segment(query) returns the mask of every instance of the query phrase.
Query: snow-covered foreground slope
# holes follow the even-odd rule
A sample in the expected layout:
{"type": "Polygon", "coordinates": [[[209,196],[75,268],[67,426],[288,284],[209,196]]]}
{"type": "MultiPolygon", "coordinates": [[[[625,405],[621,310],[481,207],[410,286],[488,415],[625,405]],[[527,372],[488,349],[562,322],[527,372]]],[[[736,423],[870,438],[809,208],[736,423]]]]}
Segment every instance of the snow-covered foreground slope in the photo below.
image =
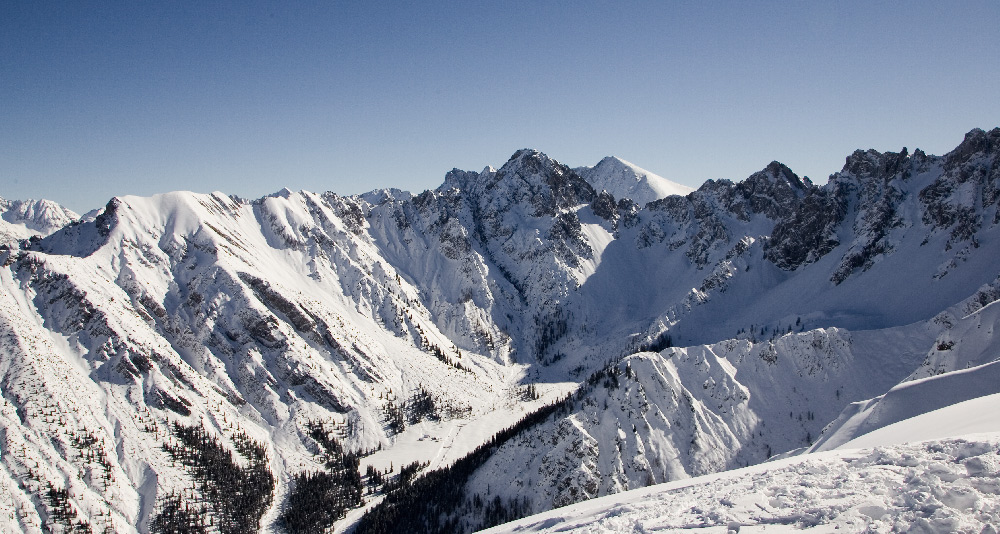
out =
{"type": "MultiPolygon", "coordinates": [[[[803,453],[742,469],[683,480],[684,472],[672,482],[598,498],[504,525],[489,532],[624,532],[669,530],[761,532],[777,531],[856,532],[991,532],[1000,522],[1000,401],[998,367],[1000,356],[992,334],[1000,325],[994,282],[928,322],[942,329],[918,369],[878,398],[850,404],[824,431],[818,442],[803,453]]],[[[793,381],[798,387],[816,392],[816,385],[805,381],[793,381]]],[[[897,347],[894,356],[913,351],[904,347],[897,347]]],[[[654,443],[656,434],[649,431],[644,439],[654,443]]],[[[780,417],[760,417],[773,425],[780,417]]],[[[746,447],[728,447],[727,451],[746,451],[746,447]]],[[[736,367],[733,377],[747,379],[736,367]]],[[[785,380],[772,382],[779,390],[785,380]]],[[[837,357],[837,361],[850,362],[852,358],[837,357]]],[[[826,408],[833,408],[837,403],[825,402],[826,408]]],[[[620,417],[617,426],[629,417],[620,417]]]]}
{"type": "Polygon", "coordinates": [[[830,451],[805,454],[748,467],[634,490],[569,506],[495,527],[484,532],[557,532],[620,533],[668,531],[716,532],[879,532],[970,533],[995,532],[1000,522],[1000,417],[1000,394],[995,393],[917,415],[865,434],[830,451]]]}
{"type": "Polygon", "coordinates": [[[997,253],[1000,248],[1000,131],[975,130],[950,154],[855,152],[826,186],[815,186],[776,161],[742,182],[710,181],[695,191],[641,203],[625,196],[642,170],[613,159],[603,180],[623,180],[621,197],[596,189],[583,175],[534,150],[520,150],[498,169],[449,172],[440,188],[416,195],[387,189],[356,197],[285,191],[254,200],[182,192],[112,199],[102,212],[81,219],[50,205],[4,202],[4,221],[39,237],[0,243],[0,443],[2,530],[14,532],[77,527],[122,532],[167,531],[194,523],[209,531],[319,531],[332,527],[346,511],[402,486],[425,462],[429,468],[464,465],[457,496],[434,513],[461,530],[597,496],[761,462],[770,456],[810,445],[828,423],[868,398],[865,421],[890,422],[911,414],[892,408],[895,397],[936,381],[929,377],[995,361],[997,253]],[[498,432],[519,420],[516,431],[498,432]]]}
{"type": "Polygon", "coordinates": [[[900,384],[884,395],[874,400],[853,405],[833,423],[813,450],[827,450],[839,447],[869,433],[921,414],[972,399],[980,398],[995,393],[1000,382],[1000,360],[984,365],[900,384]]]}
{"type": "MultiPolygon", "coordinates": [[[[1000,524],[1000,435],[994,422],[993,433],[910,444],[816,453],[721,473],[649,487],[565,507],[490,529],[489,533],[539,532],[619,533],[687,531],[711,533],[804,532],[830,533],[851,532],[993,533],[1000,524]]],[[[995,395],[989,409],[1000,409],[995,395]]]]}
{"type": "Polygon", "coordinates": [[[936,316],[931,323],[942,326],[941,332],[927,352],[923,362],[908,378],[878,397],[852,403],[828,426],[810,450],[814,451],[829,450],[878,429],[915,416],[964,401],[997,393],[1000,382],[1000,339],[993,334],[1000,328],[1000,306],[995,299],[1000,287],[999,280],[980,288],[976,294],[936,316]]]}

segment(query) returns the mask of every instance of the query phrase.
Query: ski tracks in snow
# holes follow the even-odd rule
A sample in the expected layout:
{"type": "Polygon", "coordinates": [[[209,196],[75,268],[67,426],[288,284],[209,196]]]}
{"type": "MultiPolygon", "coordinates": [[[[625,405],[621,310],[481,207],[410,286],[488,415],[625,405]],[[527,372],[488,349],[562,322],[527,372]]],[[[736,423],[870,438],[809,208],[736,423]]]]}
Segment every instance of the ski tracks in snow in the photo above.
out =
{"type": "Polygon", "coordinates": [[[429,462],[428,471],[438,469],[446,466],[450,463],[448,460],[448,453],[452,448],[458,435],[465,426],[466,422],[454,422],[448,432],[442,441],[441,445],[433,458],[429,462]]]}

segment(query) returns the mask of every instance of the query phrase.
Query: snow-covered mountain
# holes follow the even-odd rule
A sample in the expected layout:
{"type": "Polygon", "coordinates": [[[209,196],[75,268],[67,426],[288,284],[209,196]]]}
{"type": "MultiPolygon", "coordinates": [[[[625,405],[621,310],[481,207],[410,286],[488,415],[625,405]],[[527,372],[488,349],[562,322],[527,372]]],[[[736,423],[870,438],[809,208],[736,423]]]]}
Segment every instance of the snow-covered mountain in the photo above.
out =
{"type": "Polygon", "coordinates": [[[691,193],[638,201],[663,183],[641,169],[611,158],[579,173],[534,150],[520,150],[498,169],[449,172],[440,187],[417,195],[390,189],[352,197],[285,190],[257,200],[179,192],[148,197],[116,197],[94,218],[4,201],[4,219],[38,234],[9,240],[0,250],[0,423],[1,427],[0,530],[14,532],[77,528],[167,532],[174,528],[315,532],[357,521],[362,500],[375,509],[359,527],[367,532],[417,518],[398,512],[420,479],[415,472],[453,465],[450,492],[435,490],[435,519],[461,531],[623,490],[759,463],[774,455],[878,425],[901,383],[995,361],[993,331],[1000,229],[1000,130],[974,130],[949,154],[855,152],[825,186],[816,186],[775,161],[741,182],[710,181],[691,193]]]}
{"type": "Polygon", "coordinates": [[[999,325],[996,282],[931,320],[940,333],[916,371],[875,399],[852,403],[824,429],[817,442],[807,449],[785,453],[768,462],[694,478],[675,477],[673,481],[639,489],[601,493],[605,496],[495,527],[488,532],[625,532],[663,530],[698,530],[715,528],[730,532],[752,531],[879,532],[995,532],[1000,522],[1000,504],[996,490],[1000,481],[1000,395],[997,391],[999,355],[993,333],[999,325]]]}
{"type": "Polygon", "coordinates": [[[661,199],[671,195],[685,195],[695,190],[687,186],[673,182],[617,157],[610,156],[603,159],[596,165],[592,167],[582,167],[575,169],[597,192],[606,191],[616,198],[628,198],[642,206],[649,202],[661,199]]]}
{"type": "MultiPolygon", "coordinates": [[[[657,484],[759,464],[773,456],[827,450],[903,443],[917,439],[943,439],[985,429],[969,427],[986,420],[989,431],[1000,432],[1000,423],[987,411],[923,429],[917,436],[910,431],[888,435],[882,428],[963,402],[997,394],[999,356],[992,333],[1000,324],[996,299],[997,281],[930,320],[896,328],[852,332],[836,328],[788,333],[770,341],[728,340],[714,344],[633,354],[623,359],[564,409],[507,442],[468,480],[469,501],[499,499],[509,510],[522,500],[531,503],[526,510],[535,512],[657,484]],[[883,393],[874,399],[846,404],[845,399],[864,398],[867,391],[883,393]]],[[[467,506],[462,515],[475,526],[492,525],[490,510],[467,506]]]]}
{"type": "Polygon", "coordinates": [[[15,244],[18,240],[27,239],[33,236],[46,236],[80,218],[77,214],[51,201],[45,200],[9,201],[0,197],[0,246],[15,244]]]}

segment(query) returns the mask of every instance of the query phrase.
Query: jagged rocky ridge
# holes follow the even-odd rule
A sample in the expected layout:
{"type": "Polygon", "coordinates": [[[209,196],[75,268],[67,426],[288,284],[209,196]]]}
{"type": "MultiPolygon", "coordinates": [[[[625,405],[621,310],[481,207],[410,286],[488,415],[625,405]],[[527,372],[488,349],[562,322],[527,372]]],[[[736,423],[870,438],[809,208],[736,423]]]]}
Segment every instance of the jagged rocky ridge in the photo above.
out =
{"type": "MultiPolygon", "coordinates": [[[[265,506],[247,507],[243,523],[284,529],[295,480],[330,469],[327,434],[349,451],[393,450],[411,428],[454,421],[481,429],[464,440],[481,442],[522,409],[552,399],[610,362],[617,370],[615,387],[594,387],[548,426],[517,435],[468,480],[467,498],[499,496],[526,485],[535,489],[526,508],[535,511],[630,487],[762,461],[770,454],[806,445],[850,402],[877,396],[916,369],[941,329],[928,320],[996,278],[1000,131],[975,130],[950,154],[855,152],[825,186],[816,186],[777,162],[741,182],[711,181],[686,196],[669,196],[644,205],[594,188],[582,175],[536,151],[520,150],[499,170],[451,171],[440,188],[417,195],[387,190],[357,197],[284,191],[258,200],[184,193],[112,199],[100,215],[38,231],[39,239],[9,242],[0,254],[3,426],[0,521],[5,531],[32,531],[55,525],[142,532],[166,521],[193,521],[184,508],[202,510],[209,521],[231,520],[230,506],[205,491],[233,470],[200,468],[197,458],[220,458],[211,465],[258,466],[257,485],[274,493],[265,506]],[[177,457],[191,435],[204,436],[198,449],[177,457]],[[502,471],[509,489],[481,486],[502,471]],[[526,466],[510,463],[526,449],[536,451],[526,466]],[[520,394],[527,383],[538,385],[539,401],[520,394]]],[[[485,518],[471,513],[460,524],[477,527],[485,518]]]]}

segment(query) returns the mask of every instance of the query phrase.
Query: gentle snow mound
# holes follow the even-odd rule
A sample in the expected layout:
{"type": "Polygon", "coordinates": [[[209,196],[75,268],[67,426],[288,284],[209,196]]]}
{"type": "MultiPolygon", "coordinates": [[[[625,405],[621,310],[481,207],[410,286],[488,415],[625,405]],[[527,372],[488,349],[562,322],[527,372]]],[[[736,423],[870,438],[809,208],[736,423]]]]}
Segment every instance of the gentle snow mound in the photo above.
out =
{"type": "MultiPolygon", "coordinates": [[[[903,383],[893,388],[882,397],[849,405],[838,419],[830,424],[813,449],[817,451],[849,447],[851,441],[879,430],[884,430],[901,422],[909,422],[919,417],[935,421],[933,425],[924,428],[916,424],[917,430],[933,432],[929,434],[916,434],[905,440],[894,440],[893,442],[940,438],[965,432],[946,433],[939,424],[949,422],[949,417],[942,418],[935,415],[954,407],[952,415],[961,417],[950,419],[950,423],[961,425],[977,411],[963,411],[965,402],[974,400],[979,403],[990,402],[979,397],[993,398],[1000,380],[1000,361],[988,364],[903,383]]],[[[883,443],[865,442],[864,447],[883,443]]],[[[1000,402],[993,401],[994,406],[1000,409],[1000,402]]],[[[1000,431],[1000,420],[998,418],[996,431],[1000,431]]],[[[892,434],[882,434],[888,438],[892,434]]]]}
{"type": "Polygon", "coordinates": [[[838,449],[864,448],[878,446],[886,446],[904,443],[940,439],[950,436],[994,432],[1000,432],[1000,419],[996,415],[1000,409],[1000,392],[962,402],[923,414],[885,426],[840,445],[838,449]]]}

